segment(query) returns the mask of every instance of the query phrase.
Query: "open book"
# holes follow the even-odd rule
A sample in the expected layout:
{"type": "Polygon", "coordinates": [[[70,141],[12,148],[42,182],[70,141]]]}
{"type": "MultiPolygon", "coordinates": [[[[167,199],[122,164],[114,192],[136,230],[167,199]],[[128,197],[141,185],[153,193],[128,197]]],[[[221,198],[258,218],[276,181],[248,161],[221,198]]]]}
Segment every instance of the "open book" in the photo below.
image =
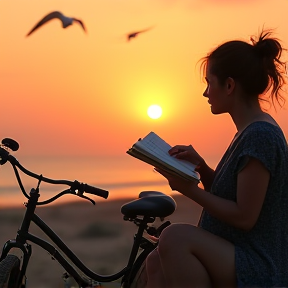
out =
{"type": "Polygon", "coordinates": [[[156,134],[154,132],[150,132],[148,135],[141,139],[141,137],[126,153],[155,167],[162,168],[170,173],[175,174],[182,177],[187,180],[195,180],[199,183],[200,179],[199,174],[195,171],[196,165],[184,160],[178,159],[173,156],[170,156],[168,152],[172,147],[156,134]]]}

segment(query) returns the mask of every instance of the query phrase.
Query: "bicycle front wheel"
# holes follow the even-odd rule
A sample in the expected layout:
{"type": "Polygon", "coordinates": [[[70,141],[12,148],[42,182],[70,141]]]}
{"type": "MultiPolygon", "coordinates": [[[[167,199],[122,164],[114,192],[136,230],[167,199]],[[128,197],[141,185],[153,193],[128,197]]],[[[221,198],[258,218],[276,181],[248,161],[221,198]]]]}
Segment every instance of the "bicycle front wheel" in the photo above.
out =
{"type": "Polygon", "coordinates": [[[0,263],[0,288],[18,288],[18,284],[20,275],[20,261],[18,257],[14,255],[10,254],[8,254],[0,263]]]}

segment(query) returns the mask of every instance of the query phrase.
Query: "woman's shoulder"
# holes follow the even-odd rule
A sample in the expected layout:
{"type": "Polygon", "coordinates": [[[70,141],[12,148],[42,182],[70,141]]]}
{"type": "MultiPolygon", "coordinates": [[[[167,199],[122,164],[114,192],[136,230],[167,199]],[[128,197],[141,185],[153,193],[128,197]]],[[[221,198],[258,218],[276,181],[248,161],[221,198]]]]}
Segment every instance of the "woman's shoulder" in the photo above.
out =
{"type": "Polygon", "coordinates": [[[275,170],[276,165],[287,165],[288,157],[288,146],[287,141],[281,128],[277,125],[264,121],[258,121],[252,123],[243,131],[241,136],[238,139],[237,143],[235,143],[235,151],[238,151],[238,157],[244,156],[246,155],[251,156],[260,160],[270,172],[275,170]]]}
{"type": "Polygon", "coordinates": [[[261,133],[265,132],[265,134],[269,134],[281,136],[284,136],[283,132],[281,128],[276,122],[274,123],[266,121],[256,121],[254,122],[253,122],[246,127],[242,134],[245,135],[252,133],[261,133]]]}
{"type": "Polygon", "coordinates": [[[255,121],[246,127],[238,138],[238,144],[243,143],[243,144],[248,142],[250,146],[258,145],[257,146],[265,144],[265,146],[276,146],[287,147],[287,141],[283,132],[281,128],[277,123],[275,124],[270,122],[264,121],[255,121]]]}

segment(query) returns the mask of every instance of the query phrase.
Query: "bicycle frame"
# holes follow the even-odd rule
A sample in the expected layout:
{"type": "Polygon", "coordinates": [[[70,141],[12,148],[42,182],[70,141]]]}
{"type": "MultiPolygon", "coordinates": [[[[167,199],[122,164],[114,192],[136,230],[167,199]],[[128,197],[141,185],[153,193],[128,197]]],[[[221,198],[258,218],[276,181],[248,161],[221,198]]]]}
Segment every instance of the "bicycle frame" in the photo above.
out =
{"type": "Polygon", "coordinates": [[[143,236],[145,230],[150,235],[158,237],[164,228],[171,224],[168,220],[157,228],[149,226],[148,223],[153,223],[158,216],[163,221],[166,216],[170,215],[175,211],[176,205],[175,201],[171,198],[160,192],[154,191],[144,191],[139,194],[139,202],[132,201],[121,207],[121,211],[124,215],[123,220],[134,222],[138,227],[126,266],[120,271],[114,274],[108,275],[101,275],[92,271],[80,261],[80,260],[58,236],[35,212],[37,206],[49,204],[65,194],[71,194],[90,201],[95,205],[95,201],[83,194],[85,193],[92,194],[106,199],[109,193],[108,191],[78,181],[58,180],[45,177],[41,174],[39,175],[23,167],[8,151],[18,151],[19,145],[17,142],[9,138],[4,138],[0,144],[0,165],[4,165],[7,161],[11,164],[21,191],[28,200],[25,204],[26,210],[20,228],[17,232],[16,238],[8,241],[4,244],[0,258],[0,262],[6,258],[10,251],[14,248],[22,251],[22,264],[17,271],[17,281],[13,277],[15,287],[26,287],[26,272],[32,252],[32,245],[27,242],[32,242],[48,252],[66,271],[62,277],[67,280],[70,276],[83,288],[99,287],[98,285],[105,282],[111,282],[120,279],[122,287],[128,288],[134,280],[138,270],[147,256],[158,245],[143,236]],[[69,189],[64,190],[51,198],[41,202],[37,201],[40,196],[39,189],[41,181],[52,184],[59,184],[69,186],[69,189]],[[18,168],[27,175],[38,180],[38,184],[36,188],[32,188],[29,196],[26,192],[21,180],[18,168]],[[50,243],[28,232],[32,221],[43,233],[51,239],[50,243]],[[61,253],[52,245],[54,244],[59,248],[61,253]],[[140,247],[143,251],[139,255],[140,247]]]}
{"type": "MultiPolygon", "coordinates": [[[[4,245],[0,259],[0,261],[5,258],[12,248],[19,248],[23,253],[23,259],[21,268],[19,281],[26,280],[26,271],[32,251],[32,246],[26,242],[29,241],[41,247],[49,253],[52,257],[58,261],[68,274],[70,274],[81,287],[91,287],[91,281],[102,282],[112,282],[124,276],[127,277],[137,256],[140,247],[143,240],[146,240],[148,245],[155,245],[142,237],[145,230],[148,226],[147,224],[152,222],[156,219],[146,216],[141,219],[136,218],[137,222],[138,230],[134,237],[134,241],[128,260],[127,264],[120,272],[110,275],[99,275],[92,271],[80,261],[80,260],[57,235],[35,212],[39,196],[40,196],[38,186],[36,189],[32,188],[30,192],[30,197],[25,205],[27,208],[20,228],[17,233],[16,239],[8,240],[4,245]],[[58,250],[50,243],[36,236],[29,233],[29,229],[31,222],[38,226],[60,249],[71,261],[66,260],[58,250]],[[91,279],[84,278],[71,264],[72,263],[91,279]]],[[[134,221],[131,219],[124,219],[125,220],[134,221]]]]}

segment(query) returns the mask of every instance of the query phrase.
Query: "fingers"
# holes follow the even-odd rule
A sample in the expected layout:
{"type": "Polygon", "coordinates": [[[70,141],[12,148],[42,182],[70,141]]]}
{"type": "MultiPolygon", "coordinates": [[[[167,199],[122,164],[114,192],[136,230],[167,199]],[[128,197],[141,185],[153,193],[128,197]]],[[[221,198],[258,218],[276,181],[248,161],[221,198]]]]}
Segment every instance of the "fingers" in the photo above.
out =
{"type": "Polygon", "coordinates": [[[176,145],[175,147],[171,148],[169,151],[170,156],[174,156],[175,158],[188,160],[190,155],[191,156],[192,156],[191,152],[193,152],[193,148],[189,146],[182,146],[179,148],[178,149],[176,145]]]}
{"type": "Polygon", "coordinates": [[[171,156],[173,156],[192,148],[192,147],[190,144],[189,146],[183,145],[177,145],[173,147],[168,151],[171,156]]]}
{"type": "Polygon", "coordinates": [[[176,147],[172,147],[168,152],[170,156],[174,156],[178,154],[179,153],[179,149],[175,146],[176,147]]]}
{"type": "Polygon", "coordinates": [[[184,151],[182,152],[177,153],[179,154],[175,154],[175,158],[180,159],[189,160],[189,152],[188,151],[184,151]]]}
{"type": "Polygon", "coordinates": [[[186,160],[194,164],[196,164],[202,161],[203,160],[202,158],[196,151],[193,147],[192,145],[177,145],[173,147],[168,151],[171,156],[173,156],[178,159],[186,160]]]}

